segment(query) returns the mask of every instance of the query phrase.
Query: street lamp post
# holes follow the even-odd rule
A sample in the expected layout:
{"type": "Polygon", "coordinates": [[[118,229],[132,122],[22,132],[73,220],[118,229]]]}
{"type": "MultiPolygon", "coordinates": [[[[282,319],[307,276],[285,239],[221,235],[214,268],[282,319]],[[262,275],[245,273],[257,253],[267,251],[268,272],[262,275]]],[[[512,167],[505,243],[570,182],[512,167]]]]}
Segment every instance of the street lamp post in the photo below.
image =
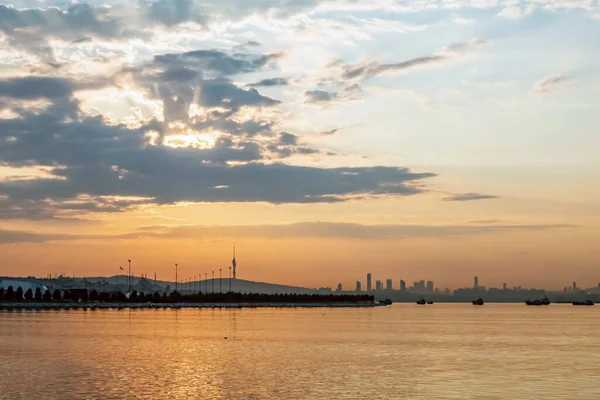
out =
{"type": "Polygon", "coordinates": [[[129,258],[128,263],[129,267],[128,272],[128,276],[129,290],[130,294],[132,290],[132,285],[131,268],[131,261],[129,258]]]}
{"type": "Polygon", "coordinates": [[[205,274],[205,284],[206,290],[205,288],[205,293],[208,293],[208,276],[207,278],[208,274],[206,272],[205,274]]]}
{"type": "Polygon", "coordinates": [[[232,280],[231,277],[232,268],[233,267],[229,266],[229,292],[231,293],[232,290],[231,289],[232,280]]]}
{"type": "Polygon", "coordinates": [[[222,270],[220,267],[219,272],[219,276],[220,282],[219,286],[220,292],[218,293],[222,293],[222,270]]]}
{"type": "Polygon", "coordinates": [[[178,289],[178,265],[179,264],[175,263],[176,271],[175,289],[176,293],[178,289]]]}
{"type": "Polygon", "coordinates": [[[214,295],[215,291],[214,284],[215,284],[214,279],[214,269],[212,272],[212,292],[214,295]]]}

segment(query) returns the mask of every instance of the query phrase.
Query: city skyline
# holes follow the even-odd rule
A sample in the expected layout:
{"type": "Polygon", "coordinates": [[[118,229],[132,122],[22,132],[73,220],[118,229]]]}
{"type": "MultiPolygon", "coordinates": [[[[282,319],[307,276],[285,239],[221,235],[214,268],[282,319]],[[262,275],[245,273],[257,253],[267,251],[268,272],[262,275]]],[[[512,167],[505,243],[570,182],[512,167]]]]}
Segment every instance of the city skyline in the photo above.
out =
{"type": "Polygon", "coordinates": [[[518,5],[498,2],[421,2],[408,5],[395,0],[248,1],[237,3],[207,0],[157,0],[141,3],[130,0],[49,1],[9,0],[0,5],[0,266],[6,275],[42,275],[53,270],[78,275],[110,275],[128,258],[145,271],[167,277],[174,263],[191,270],[235,267],[230,249],[235,242],[244,266],[236,276],[309,287],[322,285],[352,287],[366,269],[385,286],[387,277],[402,276],[408,282],[425,277],[444,287],[459,287],[474,274],[491,283],[518,282],[524,286],[562,288],[566,280],[592,287],[598,282],[600,218],[600,137],[597,133],[600,87],[599,2],[525,1],[518,5]]]}

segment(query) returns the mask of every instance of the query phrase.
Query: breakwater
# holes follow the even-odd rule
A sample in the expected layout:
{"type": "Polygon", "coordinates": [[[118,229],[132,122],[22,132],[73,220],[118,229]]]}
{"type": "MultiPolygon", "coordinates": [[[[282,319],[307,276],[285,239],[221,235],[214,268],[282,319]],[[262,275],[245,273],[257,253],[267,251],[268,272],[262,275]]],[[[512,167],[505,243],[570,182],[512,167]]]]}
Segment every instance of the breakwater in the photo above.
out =
{"type": "Polygon", "coordinates": [[[0,311],[23,310],[35,311],[56,310],[104,310],[115,309],[119,310],[128,309],[174,309],[205,308],[211,309],[218,308],[232,309],[241,308],[363,308],[385,306],[384,304],[373,302],[339,303],[335,302],[329,303],[224,303],[88,303],[34,303],[22,302],[6,303],[0,303],[0,311]]]}

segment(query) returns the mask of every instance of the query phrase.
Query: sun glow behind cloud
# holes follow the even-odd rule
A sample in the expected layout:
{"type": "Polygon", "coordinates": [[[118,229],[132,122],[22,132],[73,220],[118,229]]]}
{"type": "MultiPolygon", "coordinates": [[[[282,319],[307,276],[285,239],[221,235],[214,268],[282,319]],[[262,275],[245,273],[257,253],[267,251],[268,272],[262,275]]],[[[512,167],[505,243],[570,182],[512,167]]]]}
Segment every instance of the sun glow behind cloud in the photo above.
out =
{"type": "Polygon", "coordinates": [[[163,143],[166,146],[174,148],[190,147],[198,149],[210,149],[214,147],[217,139],[223,134],[219,132],[200,133],[189,130],[185,133],[173,134],[169,135],[164,138],[163,143]]]}

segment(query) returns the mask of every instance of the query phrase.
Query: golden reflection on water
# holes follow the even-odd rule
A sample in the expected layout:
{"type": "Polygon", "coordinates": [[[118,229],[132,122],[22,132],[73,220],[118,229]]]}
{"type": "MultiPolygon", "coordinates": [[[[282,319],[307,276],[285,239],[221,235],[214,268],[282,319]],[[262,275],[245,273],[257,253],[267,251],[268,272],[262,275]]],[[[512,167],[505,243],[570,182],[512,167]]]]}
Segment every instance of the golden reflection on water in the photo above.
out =
{"type": "Polygon", "coordinates": [[[278,309],[194,310],[22,311],[0,312],[0,398],[87,399],[391,399],[600,399],[600,307],[575,307],[568,305],[533,307],[517,304],[490,304],[480,307],[463,304],[436,304],[428,306],[396,304],[390,307],[367,309],[278,309]]]}

